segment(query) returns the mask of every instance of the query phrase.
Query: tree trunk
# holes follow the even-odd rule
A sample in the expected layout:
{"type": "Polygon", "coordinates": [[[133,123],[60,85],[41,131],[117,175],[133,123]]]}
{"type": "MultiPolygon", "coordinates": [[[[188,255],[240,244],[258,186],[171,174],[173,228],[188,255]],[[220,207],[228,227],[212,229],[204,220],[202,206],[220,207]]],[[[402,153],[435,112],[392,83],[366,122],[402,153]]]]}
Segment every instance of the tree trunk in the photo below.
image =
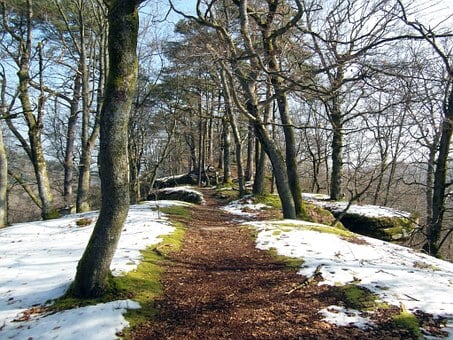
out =
{"type": "Polygon", "coordinates": [[[254,123],[256,134],[268,156],[272,164],[277,188],[282,205],[283,217],[287,219],[294,219],[297,217],[293,198],[289,183],[284,159],[282,154],[276,147],[274,142],[270,137],[268,132],[259,121],[255,121],[254,123]]]}
{"type": "MultiPolygon", "coordinates": [[[[256,164],[255,167],[255,173],[253,185],[253,195],[263,195],[266,189],[265,186],[266,164],[267,156],[265,151],[258,140],[256,138],[255,153],[256,164]]],[[[267,123],[269,122],[271,115],[273,106],[272,102],[268,102],[264,109],[264,122],[267,123]]],[[[266,88],[266,95],[268,98],[271,97],[271,87],[269,83],[266,88]]]]}
{"type": "Polygon", "coordinates": [[[94,124],[90,135],[90,114],[91,108],[89,75],[86,46],[84,31],[80,32],[81,37],[80,50],[82,85],[82,122],[81,145],[81,152],[79,168],[79,175],[77,191],[76,206],[77,212],[85,212],[91,210],[90,201],[91,169],[91,163],[92,155],[100,129],[99,122],[99,116],[103,106],[104,100],[104,89],[106,86],[106,70],[108,63],[106,48],[106,35],[103,30],[99,39],[99,75],[97,87],[97,107],[96,105],[94,124]]]}
{"type": "Polygon", "coordinates": [[[38,193],[41,203],[41,215],[43,219],[49,219],[58,217],[58,214],[53,204],[53,196],[51,192],[50,183],[48,175],[47,168],[41,141],[41,132],[42,126],[39,125],[32,112],[32,108],[28,91],[28,71],[23,70],[19,71],[20,86],[20,93],[19,95],[28,126],[28,133],[31,155],[31,159],[38,187],[38,193]]]}
{"type": "Polygon", "coordinates": [[[0,127],[0,228],[7,226],[8,222],[7,196],[8,180],[8,166],[6,152],[3,140],[3,133],[0,127]]]}
{"type": "Polygon", "coordinates": [[[270,73],[270,79],[276,98],[284,133],[285,141],[285,156],[288,180],[294,203],[297,216],[304,217],[306,213],[303,206],[302,197],[297,162],[297,152],[294,131],[290,115],[288,109],[287,95],[285,91],[285,85],[284,80],[281,75],[281,70],[276,56],[280,46],[277,46],[278,40],[274,35],[269,24],[274,20],[278,8],[277,3],[269,3],[269,11],[266,23],[262,23],[263,31],[263,44],[267,62],[270,73]]]}
{"type": "Polygon", "coordinates": [[[223,155],[223,182],[224,184],[231,183],[232,179],[231,178],[231,138],[229,129],[228,118],[224,117],[222,120],[222,133],[223,155]]]}
{"type": "Polygon", "coordinates": [[[120,237],[122,228],[128,212],[129,203],[128,146],[128,122],[137,76],[137,60],[136,49],[138,29],[138,8],[139,1],[121,0],[104,0],[109,10],[109,46],[110,64],[104,104],[101,113],[100,147],[99,158],[102,198],[102,204],[99,216],[87,247],[77,267],[77,272],[72,288],[72,294],[79,297],[87,298],[101,296],[108,287],[108,279],[110,265],[120,237]]]}
{"type": "Polygon", "coordinates": [[[435,160],[438,145],[438,141],[433,141],[433,143],[429,145],[429,150],[427,166],[426,175],[426,187],[425,191],[426,203],[426,226],[432,225],[432,212],[433,196],[434,176],[436,163],[435,160]]]}
{"type": "Polygon", "coordinates": [[[266,157],[267,157],[263,147],[261,145],[257,139],[255,147],[256,153],[256,159],[255,176],[253,184],[253,195],[263,195],[265,192],[265,177],[266,157]]]}
{"type": "Polygon", "coordinates": [[[78,112],[80,96],[81,86],[81,77],[77,74],[74,82],[74,86],[73,97],[70,103],[70,115],[68,121],[66,136],[66,145],[64,159],[64,184],[63,197],[65,204],[65,208],[71,208],[73,205],[73,195],[74,151],[75,135],[78,117],[78,112]]]}
{"type": "Polygon", "coordinates": [[[255,138],[254,129],[252,123],[250,123],[248,128],[247,143],[247,156],[246,160],[245,179],[247,181],[251,181],[253,178],[253,174],[254,154],[254,150],[255,138]]]}
{"type": "Polygon", "coordinates": [[[225,102],[225,111],[229,122],[232,129],[234,139],[236,160],[239,191],[239,197],[243,197],[245,194],[245,180],[243,167],[242,160],[242,145],[240,133],[234,116],[232,110],[232,100],[231,96],[230,89],[226,80],[226,73],[223,67],[220,72],[221,72],[221,76],[223,91],[225,102]]]}
{"type": "MultiPolygon", "coordinates": [[[[272,164],[273,170],[276,180],[277,189],[281,201],[284,218],[291,219],[296,218],[296,212],[294,202],[288,180],[285,161],[274,140],[271,139],[269,134],[262,122],[259,116],[258,109],[258,100],[256,90],[258,75],[258,71],[261,67],[260,62],[254,57],[250,59],[252,70],[246,74],[240,70],[237,64],[234,65],[235,72],[239,76],[239,80],[243,89],[247,103],[246,108],[249,116],[253,117],[253,124],[256,135],[268,156],[272,164]]],[[[250,33],[250,27],[248,17],[248,1],[244,0],[239,3],[240,21],[241,32],[244,42],[245,50],[252,56],[256,54],[253,45],[250,33]]]]}
{"type": "Polygon", "coordinates": [[[331,143],[332,153],[331,157],[332,161],[332,166],[330,180],[330,198],[333,200],[339,200],[341,197],[341,184],[342,180],[343,160],[343,135],[341,114],[339,112],[335,112],[331,114],[331,119],[333,131],[332,144],[331,143]]]}
{"type": "Polygon", "coordinates": [[[451,140],[453,129],[453,85],[451,85],[448,101],[445,106],[445,116],[442,122],[441,136],[440,138],[438,154],[434,177],[433,195],[432,204],[432,214],[431,223],[428,227],[428,241],[424,248],[428,253],[434,256],[439,256],[441,234],[442,230],[443,218],[445,211],[445,198],[447,179],[447,166],[451,140]]]}
{"type": "MultiPolygon", "coordinates": [[[[27,0],[27,28],[25,40],[17,41],[20,45],[20,56],[18,62],[19,70],[17,74],[19,82],[19,96],[25,120],[27,124],[29,141],[29,146],[23,138],[19,138],[23,148],[27,153],[32,163],[38,187],[38,192],[41,203],[41,215],[43,219],[58,218],[58,213],[55,208],[53,202],[53,196],[51,191],[49,178],[41,140],[41,135],[43,127],[44,112],[43,108],[44,102],[44,98],[42,94],[38,99],[37,115],[35,116],[29,93],[30,80],[31,78],[29,73],[32,48],[32,0],[27,0]]],[[[42,59],[40,59],[40,80],[42,80],[42,59]]],[[[18,131],[12,131],[17,135],[18,131]]]]}
{"type": "MultiPolygon", "coordinates": [[[[8,220],[7,198],[8,178],[8,165],[6,151],[4,143],[3,134],[2,124],[0,124],[0,228],[7,226],[8,220]]],[[[1,110],[0,113],[4,118],[7,114],[6,109],[6,78],[2,70],[0,74],[1,78],[0,97],[0,106],[1,110]]]]}

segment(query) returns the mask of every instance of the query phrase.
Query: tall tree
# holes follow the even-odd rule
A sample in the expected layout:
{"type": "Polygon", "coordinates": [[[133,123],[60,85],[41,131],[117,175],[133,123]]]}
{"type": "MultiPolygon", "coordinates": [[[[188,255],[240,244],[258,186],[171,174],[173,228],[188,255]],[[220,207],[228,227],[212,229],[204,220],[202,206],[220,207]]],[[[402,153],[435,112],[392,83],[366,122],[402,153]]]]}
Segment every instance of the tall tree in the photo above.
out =
{"type": "Polygon", "coordinates": [[[104,103],[101,113],[100,124],[100,146],[99,159],[102,195],[102,204],[99,216],[87,247],[77,267],[77,272],[70,292],[77,297],[94,297],[102,295],[108,287],[108,278],[110,271],[110,265],[120,237],[122,228],[128,212],[129,204],[128,141],[128,121],[135,89],[138,67],[136,50],[139,21],[138,8],[141,0],[104,0],[108,10],[109,35],[108,40],[110,63],[104,103]]]}
{"type": "Polygon", "coordinates": [[[330,192],[331,199],[336,200],[341,198],[342,194],[343,159],[345,131],[346,125],[356,117],[365,114],[361,110],[361,101],[370,94],[364,92],[363,80],[367,75],[367,58],[375,48],[383,44],[392,32],[392,28],[395,18],[390,14],[395,12],[395,6],[391,2],[383,0],[363,1],[348,1],[338,0],[327,3],[316,0],[303,0],[306,10],[303,23],[299,30],[309,35],[311,42],[309,48],[314,51],[312,62],[318,69],[318,78],[314,86],[310,88],[310,96],[317,96],[323,102],[328,121],[332,130],[330,192]]]}
{"type": "Polygon", "coordinates": [[[427,252],[432,255],[438,256],[441,248],[448,236],[453,230],[453,229],[448,230],[447,235],[442,235],[448,185],[452,184],[448,182],[447,165],[449,157],[451,140],[453,133],[453,63],[451,57],[451,49],[439,42],[439,35],[430,27],[428,27],[417,21],[413,21],[408,18],[406,7],[398,0],[401,11],[401,20],[413,30],[430,46],[433,52],[439,59],[443,66],[444,72],[444,94],[442,102],[442,113],[443,115],[440,128],[440,133],[439,146],[435,163],[434,177],[432,195],[432,203],[430,221],[427,230],[427,242],[424,247],[427,252]]]}
{"type": "Polygon", "coordinates": [[[18,139],[22,147],[27,154],[33,166],[38,188],[42,218],[47,219],[59,217],[55,207],[44,153],[42,135],[44,124],[45,105],[46,97],[41,90],[38,96],[37,105],[33,105],[33,101],[31,95],[31,87],[30,83],[32,78],[31,69],[32,58],[35,53],[34,47],[36,47],[36,53],[39,57],[38,68],[40,83],[42,80],[43,70],[41,42],[34,46],[33,35],[33,4],[32,0],[26,0],[25,9],[20,7],[12,8],[10,13],[6,1],[0,1],[2,16],[2,26],[9,36],[7,39],[15,49],[8,45],[5,49],[17,66],[18,86],[18,95],[21,106],[22,116],[26,124],[28,140],[22,135],[21,131],[17,128],[12,120],[8,117],[7,122],[8,126],[12,132],[18,139]]]}
{"type": "MultiPolygon", "coordinates": [[[[0,126],[0,229],[6,226],[8,222],[7,196],[8,174],[8,161],[6,155],[6,151],[4,143],[3,134],[3,122],[0,126]]],[[[8,114],[6,98],[6,75],[3,66],[0,72],[0,114],[2,121],[8,114]]]]}
{"type": "Polygon", "coordinates": [[[288,179],[293,198],[296,211],[296,215],[301,216],[305,215],[303,204],[297,162],[297,148],[295,138],[294,129],[289,111],[289,106],[287,96],[288,85],[285,80],[281,65],[283,64],[281,56],[284,52],[283,45],[290,42],[282,42],[287,34],[298,23],[302,16],[303,10],[300,2],[296,1],[297,10],[283,25],[280,18],[287,9],[286,3],[272,0],[267,0],[267,14],[262,18],[254,13],[251,14],[257,24],[261,29],[264,52],[264,63],[272,85],[281,119],[283,131],[285,139],[285,157],[288,179]]]}

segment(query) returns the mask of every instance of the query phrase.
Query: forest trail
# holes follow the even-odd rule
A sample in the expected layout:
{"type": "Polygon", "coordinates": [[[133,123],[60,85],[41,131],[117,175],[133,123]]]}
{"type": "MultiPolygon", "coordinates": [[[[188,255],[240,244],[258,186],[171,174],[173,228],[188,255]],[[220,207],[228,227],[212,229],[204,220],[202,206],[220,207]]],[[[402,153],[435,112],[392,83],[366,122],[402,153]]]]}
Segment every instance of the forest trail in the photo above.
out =
{"type": "Polygon", "coordinates": [[[185,236],[182,250],[171,254],[163,278],[164,293],[156,302],[158,313],[155,319],[132,329],[131,337],[135,339],[293,339],[297,338],[312,339],[346,339],[370,337],[374,339],[389,338],[390,333],[365,331],[352,327],[338,327],[323,321],[318,311],[330,305],[339,303],[338,298],[331,293],[329,287],[312,284],[287,294],[304,281],[304,277],[296,274],[296,270],[287,267],[267,252],[256,249],[251,231],[240,227],[234,216],[220,209],[225,202],[215,196],[212,190],[204,189],[203,193],[206,201],[205,205],[195,207],[185,236]]]}

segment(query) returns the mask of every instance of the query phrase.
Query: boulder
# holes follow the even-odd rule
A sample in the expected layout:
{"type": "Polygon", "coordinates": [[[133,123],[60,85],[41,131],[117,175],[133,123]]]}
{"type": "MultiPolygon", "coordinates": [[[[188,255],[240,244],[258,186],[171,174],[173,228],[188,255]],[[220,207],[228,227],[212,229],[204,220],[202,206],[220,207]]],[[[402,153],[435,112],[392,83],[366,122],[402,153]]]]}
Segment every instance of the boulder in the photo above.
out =
{"type": "Polygon", "coordinates": [[[338,217],[344,226],[351,231],[363,235],[368,236],[386,241],[403,241],[408,239],[418,226],[418,218],[413,214],[403,211],[386,207],[371,205],[361,205],[353,204],[344,212],[349,202],[335,201],[330,201],[326,195],[311,195],[304,195],[304,199],[308,200],[313,204],[318,205],[331,212],[337,219],[338,217]]]}
{"type": "Polygon", "coordinates": [[[190,188],[184,187],[176,187],[172,188],[166,188],[158,190],[154,192],[147,197],[147,200],[175,200],[187,202],[192,203],[199,204],[203,203],[204,199],[202,193],[199,192],[190,188]]]}

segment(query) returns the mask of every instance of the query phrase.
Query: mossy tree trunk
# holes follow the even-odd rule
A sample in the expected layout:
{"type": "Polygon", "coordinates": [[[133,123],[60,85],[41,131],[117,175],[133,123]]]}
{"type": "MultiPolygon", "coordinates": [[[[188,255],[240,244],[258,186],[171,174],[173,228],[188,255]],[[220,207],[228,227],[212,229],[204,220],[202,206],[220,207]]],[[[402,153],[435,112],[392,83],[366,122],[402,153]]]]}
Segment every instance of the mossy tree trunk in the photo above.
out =
{"type": "Polygon", "coordinates": [[[137,8],[140,1],[122,0],[105,0],[109,13],[109,47],[110,65],[104,103],[101,113],[100,124],[100,145],[99,158],[102,198],[101,210],[92,235],[85,251],[78,264],[76,276],[70,292],[75,296],[86,298],[101,296],[108,287],[108,278],[110,271],[110,265],[120,237],[122,228],[128,212],[129,204],[129,186],[127,137],[129,115],[134,94],[137,75],[137,60],[136,49],[138,29],[138,12],[137,8]]]}

